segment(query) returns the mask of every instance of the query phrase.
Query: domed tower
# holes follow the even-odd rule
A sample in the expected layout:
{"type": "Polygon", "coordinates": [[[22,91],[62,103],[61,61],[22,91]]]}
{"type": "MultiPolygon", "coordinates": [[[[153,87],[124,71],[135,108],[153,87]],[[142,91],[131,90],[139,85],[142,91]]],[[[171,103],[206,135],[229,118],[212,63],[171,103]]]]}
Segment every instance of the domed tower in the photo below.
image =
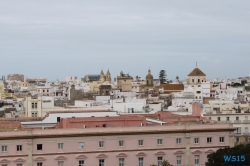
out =
{"type": "Polygon", "coordinates": [[[148,73],[146,77],[146,85],[149,86],[153,86],[153,77],[151,73],[151,71],[149,68],[148,73]]]}
{"type": "Polygon", "coordinates": [[[188,74],[188,84],[191,85],[195,85],[203,83],[201,82],[206,82],[206,74],[204,73],[198,68],[197,63],[196,61],[196,68],[188,74]]]}
{"type": "Polygon", "coordinates": [[[100,75],[100,80],[98,80],[102,82],[105,81],[104,74],[103,70],[102,69],[100,75]]]}
{"type": "Polygon", "coordinates": [[[121,71],[120,74],[120,76],[123,76],[123,71],[121,71]]]}
{"type": "Polygon", "coordinates": [[[90,76],[86,75],[85,80],[87,82],[89,82],[89,77],[90,76]]]}
{"type": "Polygon", "coordinates": [[[106,74],[106,81],[111,82],[111,75],[109,69],[106,74]]]}

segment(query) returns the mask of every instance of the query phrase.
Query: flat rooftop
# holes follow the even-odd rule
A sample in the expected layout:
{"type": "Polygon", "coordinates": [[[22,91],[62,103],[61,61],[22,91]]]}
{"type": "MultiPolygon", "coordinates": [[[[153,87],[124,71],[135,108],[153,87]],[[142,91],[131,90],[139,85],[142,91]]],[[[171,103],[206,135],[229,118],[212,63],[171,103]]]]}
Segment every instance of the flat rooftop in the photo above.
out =
{"type": "Polygon", "coordinates": [[[184,133],[189,132],[187,133],[196,132],[215,132],[232,131],[236,130],[229,124],[216,124],[210,125],[202,124],[196,125],[183,125],[161,126],[153,126],[131,127],[113,127],[101,128],[97,128],[67,129],[48,129],[40,130],[18,131],[14,131],[0,132],[0,140],[11,139],[22,139],[43,138],[47,138],[68,137],[72,137],[95,136],[99,136],[122,135],[129,135],[152,134],[157,134],[180,133],[184,133]]]}

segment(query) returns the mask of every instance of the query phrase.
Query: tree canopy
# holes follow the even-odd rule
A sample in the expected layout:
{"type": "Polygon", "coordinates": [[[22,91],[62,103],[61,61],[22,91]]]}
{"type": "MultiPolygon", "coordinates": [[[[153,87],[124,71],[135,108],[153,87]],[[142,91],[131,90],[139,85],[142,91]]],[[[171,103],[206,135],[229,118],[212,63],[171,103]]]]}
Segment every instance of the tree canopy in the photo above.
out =
{"type": "MultiPolygon", "coordinates": [[[[162,166],[173,166],[167,161],[169,160],[163,160],[162,162],[162,166]]],[[[153,165],[149,165],[152,166],[158,166],[154,164],[151,164],[153,165]]]]}
{"type": "Polygon", "coordinates": [[[161,70],[159,74],[159,76],[160,84],[164,84],[166,81],[166,75],[165,70],[161,70]]]}
{"type": "Polygon", "coordinates": [[[206,164],[206,166],[228,166],[250,166],[250,144],[246,144],[248,145],[240,145],[230,148],[229,147],[217,150],[217,151],[208,155],[208,161],[206,164]]]}

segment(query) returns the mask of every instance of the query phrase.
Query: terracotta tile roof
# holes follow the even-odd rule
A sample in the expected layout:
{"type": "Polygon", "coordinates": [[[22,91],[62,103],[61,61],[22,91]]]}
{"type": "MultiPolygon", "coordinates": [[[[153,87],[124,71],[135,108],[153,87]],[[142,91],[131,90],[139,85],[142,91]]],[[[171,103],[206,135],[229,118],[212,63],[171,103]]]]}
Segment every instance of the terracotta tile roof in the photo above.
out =
{"type": "Polygon", "coordinates": [[[184,90],[184,85],[182,84],[162,84],[158,86],[155,87],[158,88],[164,88],[164,90],[175,90],[173,91],[178,90],[184,90]]]}
{"type": "Polygon", "coordinates": [[[204,74],[197,66],[193,71],[188,74],[188,76],[206,76],[206,74],[204,74]]]}

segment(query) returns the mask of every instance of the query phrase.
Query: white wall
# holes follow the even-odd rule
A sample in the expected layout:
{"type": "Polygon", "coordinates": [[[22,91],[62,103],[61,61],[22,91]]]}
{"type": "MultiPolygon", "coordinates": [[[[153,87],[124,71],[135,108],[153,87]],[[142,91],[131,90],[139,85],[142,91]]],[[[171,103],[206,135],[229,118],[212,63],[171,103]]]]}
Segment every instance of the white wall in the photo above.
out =
{"type": "Polygon", "coordinates": [[[75,106],[78,107],[93,107],[93,101],[85,101],[79,100],[75,100],[75,106]]]}
{"type": "Polygon", "coordinates": [[[148,104],[149,108],[153,109],[152,112],[162,111],[161,110],[161,103],[157,103],[159,104],[148,104]]]}
{"type": "Polygon", "coordinates": [[[136,112],[144,112],[143,109],[143,103],[113,103],[113,110],[116,111],[120,112],[121,113],[132,113],[132,109],[136,112]]]}
{"type": "Polygon", "coordinates": [[[107,101],[111,99],[111,96],[96,96],[96,100],[94,101],[99,102],[107,101]]]}

